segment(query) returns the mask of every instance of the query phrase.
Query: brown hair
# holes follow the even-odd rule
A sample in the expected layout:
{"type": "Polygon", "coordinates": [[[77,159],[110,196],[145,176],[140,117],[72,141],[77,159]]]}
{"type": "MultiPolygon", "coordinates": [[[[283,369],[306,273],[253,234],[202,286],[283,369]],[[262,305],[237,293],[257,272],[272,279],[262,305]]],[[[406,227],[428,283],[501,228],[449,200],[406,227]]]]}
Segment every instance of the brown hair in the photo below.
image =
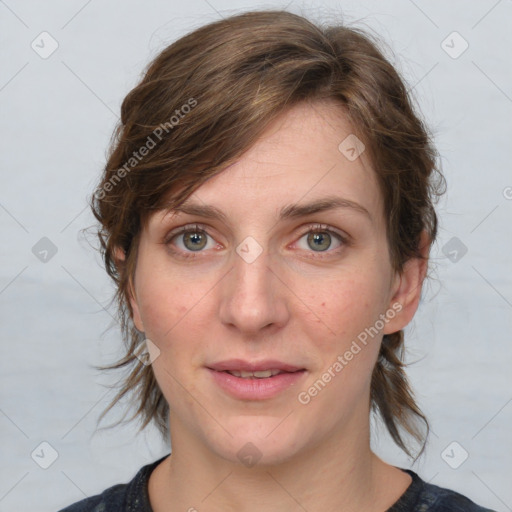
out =
{"type": "MultiPolygon", "coordinates": [[[[444,193],[433,179],[435,172],[443,185],[444,178],[436,166],[437,153],[425,125],[415,111],[403,81],[396,70],[379,49],[379,39],[362,29],[340,25],[321,28],[305,18],[282,10],[269,10],[240,14],[200,27],[167,47],[151,62],[138,85],[128,93],[122,104],[120,122],[114,133],[100,185],[91,199],[93,213],[101,225],[98,234],[106,270],[117,286],[116,299],[126,352],[116,364],[96,368],[111,369],[127,366],[129,370],[118,393],[100,418],[128,393],[132,393],[138,408],[130,420],[139,417],[143,422],[139,432],[154,420],[164,438],[168,438],[168,405],[155,379],[151,365],[144,364],[136,357],[145,335],[134,328],[129,297],[129,283],[135,269],[139,237],[147,219],[155,210],[178,206],[208,179],[238,159],[274,119],[291,106],[301,101],[334,100],[344,107],[357,137],[363,141],[370,156],[384,201],[388,247],[393,268],[400,273],[409,258],[423,258],[418,247],[423,229],[430,236],[429,249],[437,235],[437,218],[433,205],[434,196],[444,193]],[[116,246],[125,250],[125,261],[118,261],[115,257],[116,246]]],[[[424,439],[419,455],[423,452],[429,430],[428,421],[416,404],[403,368],[403,330],[384,336],[371,381],[371,408],[381,415],[392,438],[407,454],[411,455],[398,428],[402,428],[420,442],[424,439]],[[416,423],[419,418],[426,427],[426,435],[422,435],[416,423]]]]}

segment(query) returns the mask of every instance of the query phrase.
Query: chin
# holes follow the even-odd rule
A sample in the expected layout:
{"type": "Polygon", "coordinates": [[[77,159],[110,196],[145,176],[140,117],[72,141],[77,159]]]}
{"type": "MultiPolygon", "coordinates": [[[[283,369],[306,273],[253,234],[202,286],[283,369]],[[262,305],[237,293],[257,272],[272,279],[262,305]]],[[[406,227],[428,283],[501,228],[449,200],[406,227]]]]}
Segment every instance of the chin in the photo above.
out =
{"type": "Polygon", "coordinates": [[[243,416],[230,423],[226,424],[226,429],[231,435],[223,435],[221,443],[213,442],[211,446],[212,450],[225,460],[250,467],[274,466],[286,462],[294,457],[299,449],[299,445],[304,441],[304,429],[299,432],[298,425],[292,426],[288,419],[284,420],[285,416],[281,418],[270,416],[265,417],[257,416],[243,416]]]}

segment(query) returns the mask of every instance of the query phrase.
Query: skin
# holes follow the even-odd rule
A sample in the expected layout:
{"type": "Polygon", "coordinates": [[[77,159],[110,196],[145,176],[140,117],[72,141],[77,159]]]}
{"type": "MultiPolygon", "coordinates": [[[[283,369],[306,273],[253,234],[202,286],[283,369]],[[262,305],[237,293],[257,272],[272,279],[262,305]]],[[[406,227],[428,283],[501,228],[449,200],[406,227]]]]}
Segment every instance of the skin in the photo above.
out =
{"type": "MultiPolygon", "coordinates": [[[[131,303],[134,323],[161,351],[153,363],[154,375],[169,405],[172,454],[153,471],[149,481],[149,496],[154,512],[182,510],[235,511],[271,510],[290,511],[386,511],[405,491],[411,482],[411,476],[381,460],[370,449],[369,416],[370,379],[383,335],[405,328],[417,310],[427,263],[419,259],[409,260],[402,275],[394,274],[388,255],[382,198],[366,152],[350,162],[337,147],[353,131],[341,107],[329,101],[299,104],[280,117],[237,162],[206,182],[187,201],[222,209],[228,222],[181,213],[160,211],[152,215],[142,232],[133,284],[131,303]],[[307,369],[298,384],[267,400],[239,400],[227,395],[214,382],[205,365],[235,357],[253,361],[273,358],[307,369]],[[401,309],[307,405],[298,402],[298,393],[309,389],[365,329],[373,326],[379,317],[399,302],[401,309]],[[332,194],[357,202],[368,210],[370,218],[352,209],[340,208],[278,222],[278,211],[287,204],[308,202],[332,194]],[[172,229],[199,222],[208,242],[199,252],[181,235],[169,238],[172,229]],[[319,222],[349,238],[345,244],[334,234],[319,246],[328,248],[322,252],[308,237],[308,229],[319,222]],[[235,250],[250,235],[264,251],[250,264],[235,250]],[[250,468],[241,463],[236,453],[249,441],[262,453],[259,462],[250,468]]],[[[428,244],[423,237],[424,256],[428,244]]]]}

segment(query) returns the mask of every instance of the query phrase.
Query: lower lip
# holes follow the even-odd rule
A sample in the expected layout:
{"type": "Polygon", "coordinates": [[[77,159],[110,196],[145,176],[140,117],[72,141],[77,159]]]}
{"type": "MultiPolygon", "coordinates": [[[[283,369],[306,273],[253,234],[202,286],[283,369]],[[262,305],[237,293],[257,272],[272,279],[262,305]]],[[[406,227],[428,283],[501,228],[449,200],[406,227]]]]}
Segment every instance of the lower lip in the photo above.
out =
{"type": "Polygon", "coordinates": [[[236,398],[250,400],[261,400],[271,398],[283,391],[296,384],[305,375],[306,371],[302,370],[294,372],[286,372],[267,378],[245,378],[237,377],[226,372],[208,369],[216,383],[226,392],[236,398]]]}

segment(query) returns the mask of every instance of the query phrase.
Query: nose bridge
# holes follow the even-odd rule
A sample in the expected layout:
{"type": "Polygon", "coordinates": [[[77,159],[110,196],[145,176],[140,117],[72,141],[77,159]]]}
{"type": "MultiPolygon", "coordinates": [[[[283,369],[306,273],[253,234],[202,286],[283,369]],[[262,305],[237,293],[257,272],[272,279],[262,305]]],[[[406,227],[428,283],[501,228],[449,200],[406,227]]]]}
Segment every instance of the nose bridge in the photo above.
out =
{"type": "Polygon", "coordinates": [[[236,247],[232,257],[233,269],[227,275],[223,286],[220,313],[221,321],[226,324],[234,325],[242,332],[253,335],[270,325],[282,326],[287,319],[288,313],[283,292],[279,286],[266,243],[259,243],[254,237],[248,236],[236,247]]]}

